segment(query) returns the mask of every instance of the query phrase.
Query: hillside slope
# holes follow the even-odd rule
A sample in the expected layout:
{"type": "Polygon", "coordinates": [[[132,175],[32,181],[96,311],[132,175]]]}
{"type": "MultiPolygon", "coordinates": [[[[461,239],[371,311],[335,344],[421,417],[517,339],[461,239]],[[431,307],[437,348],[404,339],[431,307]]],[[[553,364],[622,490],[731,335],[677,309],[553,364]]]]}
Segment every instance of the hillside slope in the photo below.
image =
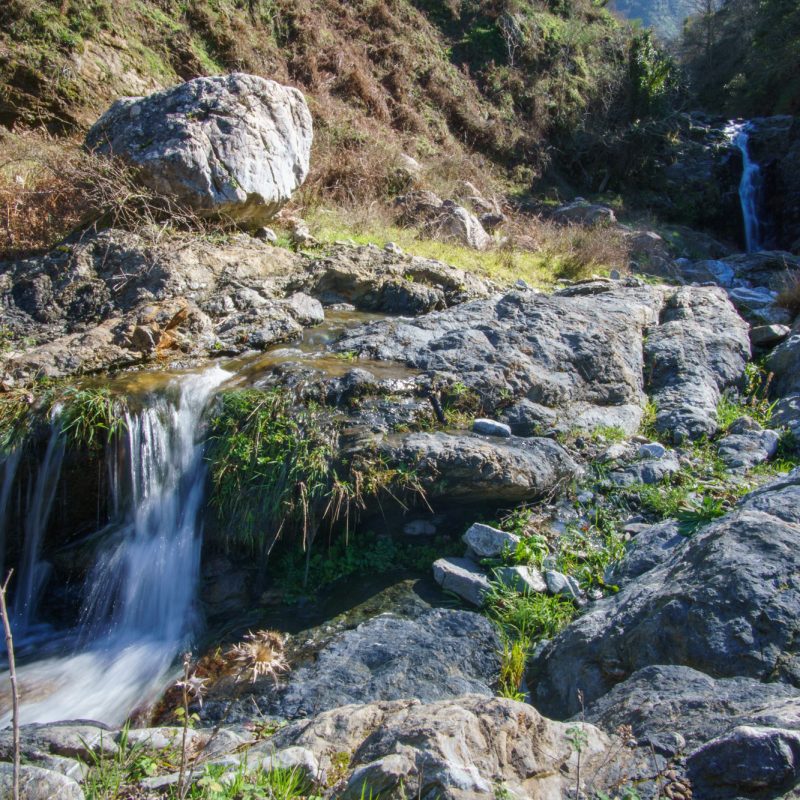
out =
{"type": "Polygon", "coordinates": [[[800,5],[794,0],[727,0],[718,12],[710,18],[695,21],[687,28],[682,44],[696,97],[706,108],[732,116],[762,116],[800,113],[800,5]]]}
{"type": "Polygon", "coordinates": [[[636,40],[629,28],[589,0],[474,0],[442,3],[429,0],[142,0],[115,4],[107,0],[9,0],[0,9],[0,126],[44,127],[58,134],[84,130],[116,96],[140,94],[196,76],[241,70],[300,87],[308,96],[317,125],[317,140],[311,189],[352,199],[386,193],[390,165],[400,152],[440,164],[442,173],[469,173],[463,154],[476,151],[505,168],[519,168],[515,177],[523,183],[544,169],[553,150],[564,151],[576,131],[602,132],[625,122],[632,112],[630,58],[636,40]]]}

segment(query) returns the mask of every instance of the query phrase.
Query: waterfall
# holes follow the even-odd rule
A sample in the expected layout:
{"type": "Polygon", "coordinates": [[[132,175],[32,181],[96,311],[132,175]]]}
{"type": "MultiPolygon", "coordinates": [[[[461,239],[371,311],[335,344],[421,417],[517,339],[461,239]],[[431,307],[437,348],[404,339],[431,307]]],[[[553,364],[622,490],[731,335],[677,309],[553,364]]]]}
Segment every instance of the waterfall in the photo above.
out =
{"type": "Polygon", "coordinates": [[[749,150],[749,139],[748,124],[731,122],[726,130],[732,142],[742,153],[743,169],[739,187],[739,193],[744,225],[746,252],[751,253],[761,249],[761,231],[758,213],[759,200],[762,181],[760,166],[752,160],[749,150]]]}
{"type": "Polygon", "coordinates": [[[0,463],[2,470],[3,479],[0,485],[0,575],[3,581],[6,574],[5,564],[6,531],[8,522],[9,506],[17,472],[22,454],[22,449],[18,447],[8,452],[3,454],[0,463]]]}
{"type": "MultiPolygon", "coordinates": [[[[83,718],[118,724],[136,707],[150,700],[161,688],[174,660],[192,632],[201,547],[201,510],[204,498],[205,473],[201,441],[202,416],[211,394],[231,374],[216,366],[200,374],[190,374],[174,380],[162,394],[148,396],[143,410],[126,415],[127,436],[117,444],[123,451],[111,454],[111,507],[121,510],[104,531],[103,544],[85,582],[80,623],[69,637],[77,645],[70,656],[42,659],[19,670],[24,699],[21,714],[24,723],[83,718]]],[[[0,717],[0,728],[8,720],[0,717]]]]}
{"type": "Polygon", "coordinates": [[[41,560],[41,546],[49,520],[59,481],[65,452],[64,440],[58,417],[60,409],[54,409],[47,448],[32,489],[29,493],[25,507],[23,551],[17,580],[12,613],[15,629],[23,640],[34,621],[40,598],[49,573],[49,565],[41,560]]]}

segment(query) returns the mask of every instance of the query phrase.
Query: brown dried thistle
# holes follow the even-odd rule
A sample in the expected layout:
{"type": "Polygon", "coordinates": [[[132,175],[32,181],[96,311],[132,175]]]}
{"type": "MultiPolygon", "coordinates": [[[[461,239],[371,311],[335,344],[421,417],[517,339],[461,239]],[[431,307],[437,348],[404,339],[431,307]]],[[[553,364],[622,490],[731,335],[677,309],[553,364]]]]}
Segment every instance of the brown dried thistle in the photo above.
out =
{"type": "Polygon", "coordinates": [[[237,681],[249,673],[251,683],[262,677],[270,676],[277,685],[280,674],[288,672],[290,668],[284,652],[284,637],[276,631],[260,630],[254,633],[249,632],[245,636],[243,641],[233,646],[226,655],[237,669],[237,681]]]}

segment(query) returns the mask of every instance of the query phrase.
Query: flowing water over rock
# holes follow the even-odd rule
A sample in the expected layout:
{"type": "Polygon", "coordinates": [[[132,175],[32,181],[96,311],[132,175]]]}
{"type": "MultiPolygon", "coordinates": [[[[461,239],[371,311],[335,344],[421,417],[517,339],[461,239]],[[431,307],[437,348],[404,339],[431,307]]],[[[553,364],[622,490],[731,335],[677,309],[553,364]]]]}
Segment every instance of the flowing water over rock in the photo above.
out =
{"type": "MultiPolygon", "coordinates": [[[[91,718],[110,723],[121,722],[134,707],[148,701],[163,684],[167,672],[193,626],[193,609],[200,562],[201,534],[199,513],[204,497],[205,469],[199,437],[204,409],[214,390],[232,374],[216,366],[205,371],[173,379],[162,393],[147,395],[142,410],[126,414],[127,434],[110,460],[113,518],[86,582],[80,624],[62,642],[71,646],[72,654],[40,660],[21,669],[22,722],[41,722],[72,718],[91,718]]],[[[63,441],[55,427],[28,507],[33,511],[26,534],[31,564],[23,563],[20,594],[23,604],[18,614],[32,623],[37,585],[36,531],[44,528],[57,481],[57,466],[63,454],[63,441]]]]}
{"type": "Polygon", "coordinates": [[[747,123],[731,123],[727,129],[732,142],[742,152],[743,170],[739,187],[739,193],[744,225],[746,252],[751,253],[762,249],[761,234],[761,225],[759,219],[759,204],[762,181],[760,166],[752,160],[749,148],[749,129],[747,123]]]}

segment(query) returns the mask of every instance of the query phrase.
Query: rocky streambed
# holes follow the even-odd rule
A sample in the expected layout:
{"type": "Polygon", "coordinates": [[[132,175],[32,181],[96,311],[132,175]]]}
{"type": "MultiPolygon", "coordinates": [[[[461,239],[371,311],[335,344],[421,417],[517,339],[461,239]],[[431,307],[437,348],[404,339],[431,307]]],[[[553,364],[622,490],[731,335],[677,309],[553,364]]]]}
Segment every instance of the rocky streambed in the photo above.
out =
{"type": "MultiPolygon", "coordinates": [[[[114,370],[112,398],[164,385],[181,376],[224,370],[187,426],[186,453],[220,435],[213,420],[232,391],[285,399],[271,425],[301,421],[309,441],[323,431],[326,469],[354,493],[351,519],[328,514],[326,502],[294,505],[317,513],[317,538],[304,564],[302,522],[270,556],[225,542],[232,517],[219,516],[213,480],[194,483],[211,494],[198,506],[196,582],[160,679],[163,690],[178,654],[201,604],[208,624],[207,691],[191,740],[197,777],[280,766],[297,768],[323,793],[360,798],[365,785],[377,796],[561,798],[575,796],[706,798],[791,796],[800,777],[796,627],[800,481],[791,433],[798,430],[800,334],[791,313],[776,305],[777,291],[800,267],[790,255],[770,253],[710,262],[668,261],[671,284],[631,277],[583,281],[546,294],[522,285],[507,290],[446,265],[374,247],[339,246],[304,256],[240,235],[221,240],[184,236],[165,239],[110,230],[60,247],[46,256],[3,265],[0,294],[12,342],[0,356],[6,404],[35,413],[42,399],[30,390],[33,377],[106,385],[105,371],[114,370]],[[234,671],[211,668],[217,642],[225,649],[252,628],[269,626],[286,632],[290,672],[237,681],[234,671]],[[563,625],[529,632],[528,663],[509,693],[506,672],[516,629],[508,620],[516,599],[568,611],[563,625]],[[354,583],[367,585],[366,611],[325,619],[281,602],[321,590],[356,595],[354,583]],[[344,555],[328,585],[334,543],[349,537],[372,556],[353,566],[344,555]],[[370,589],[368,573],[394,569],[402,588],[370,589]],[[755,352],[774,376],[763,383],[750,364],[755,352]],[[311,586],[286,581],[291,570],[311,576],[311,586]]],[[[70,631],[80,617],[80,583],[89,571],[74,554],[98,552],[116,513],[103,492],[108,458],[130,459],[133,445],[87,453],[84,442],[70,455],[42,532],[40,563],[53,567],[42,612],[50,624],[70,631]]],[[[80,798],[94,753],[118,753],[135,741],[149,754],[153,774],[136,778],[141,796],[163,796],[178,779],[174,752],[182,732],[174,727],[132,728],[59,718],[23,727],[25,797],[80,798]]],[[[19,563],[23,550],[20,499],[36,491],[35,468],[5,498],[8,561],[19,563]]],[[[26,465],[42,465],[48,445],[39,428],[30,432],[26,465]]],[[[159,407],[162,421],[188,407],[197,387],[159,407]]],[[[0,758],[11,757],[10,733],[1,734],[0,758]]],[[[298,495],[280,494],[287,520],[298,495]]],[[[14,449],[7,451],[3,476],[9,486],[14,449]]],[[[157,712],[166,721],[172,709],[169,693],[157,712]]],[[[128,406],[128,433],[143,420],[128,406]]]]}

